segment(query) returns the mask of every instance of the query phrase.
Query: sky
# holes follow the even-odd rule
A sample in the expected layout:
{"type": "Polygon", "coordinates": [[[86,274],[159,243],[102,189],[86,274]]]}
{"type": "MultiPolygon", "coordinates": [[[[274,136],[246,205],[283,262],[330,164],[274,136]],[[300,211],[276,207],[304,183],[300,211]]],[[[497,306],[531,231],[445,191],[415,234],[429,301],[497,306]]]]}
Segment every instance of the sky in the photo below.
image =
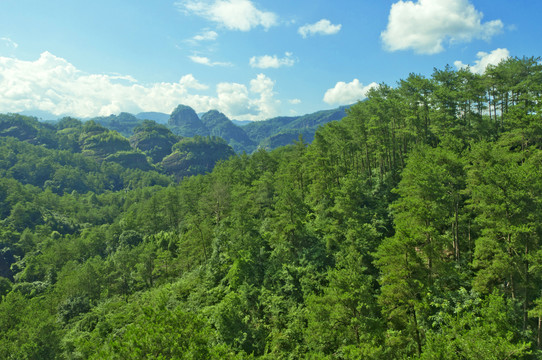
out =
{"type": "Polygon", "coordinates": [[[354,103],[365,98],[367,91],[376,84],[385,83],[393,87],[412,72],[430,77],[435,68],[470,66],[471,71],[482,73],[488,64],[496,64],[506,57],[542,56],[542,21],[542,2],[530,0],[431,0],[404,1],[388,0],[129,0],[0,0],[0,113],[41,110],[59,116],[67,115],[84,118],[129,112],[134,114],[152,111],[170,113],[179,104],[191,106],[199,113],[215,109],[236,120],[263,120],[277,116],[295,116],[354,103]]]}

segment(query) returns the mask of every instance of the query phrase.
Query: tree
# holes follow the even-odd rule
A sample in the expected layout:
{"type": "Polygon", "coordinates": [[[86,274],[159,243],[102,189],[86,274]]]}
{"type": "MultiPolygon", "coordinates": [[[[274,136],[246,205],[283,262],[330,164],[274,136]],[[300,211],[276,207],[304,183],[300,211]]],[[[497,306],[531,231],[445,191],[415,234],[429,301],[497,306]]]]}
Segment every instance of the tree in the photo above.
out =
{"type": "Polygon", "coordinates": [[[401,196],[392,206],[396,235],[383,241],[376,255],[376,262],[381,272],[381,289],[380,302],[390,322],[390,327],[401,331],[406,330],[408,335],[403,341],[415,341],[418,354],[421,354],[422,342],[421,317],[425,295],[432,288],[444,289],[458,287],[459,278],[456,273],[456,264],[460,264],[459,214],[463,201],[461,194],[464,184],[464,174],[463,165],[457,155],[447,149],[422,146],[411,153],[401,181],[396,192],[401,196]]]}
{"type": "Polygon", "coordinates": [[[476,214],[476,221],[480,228],[480,235],[477,239],[473,265],[477,271],[474,281],[475,289],[486,294],[496,287],[501,289],[513,299],[521,299],[524,309],[524,326],[526,328],[528,308],[533,296],[533,287],[540,279],[531,279],[530,265],[531,253],[536,252],[540,245],[541,224],[540,213],[542,186],[540,179],[540,152],[533,149],[527,152],[515,152],[498,145],[482,143],[473,150],[472,164],[469,169],[469,189],[472,199],[472,206],[476,214]]]}
{"type": "Polygon", "coordinates": [[[368,274],[362,264],[362,255],[354,250],[340,256],[334,269],[329,269],[328,276],[329,285],[324,288],[321,295],[312,295],[307,300],[307,314],[308,322],[305,336],[309,349],[316,353],[329,355],[343,352],[350,347],[359,349],[359,356],[363,358],[375,358],[378,353],[382,354],[382,324],[374,290],[374,279],[368,274]]]}
{"type": "Polygon", "coordinates": [[[465,289],[460,289],[451,301],[433,302],[440,310],[434,318],[434,323],[439,324],[437,328],[426,333],[426,342],[423,348],[423,352],[418,359],[448,359],[452,360],[467,359],[524,359],[530,353],[529,349],[530,345],[521,339],[517,326],[517,317],[514,312],[515,308],[512,300],[508,300],[501,294],[494,292],[482,301],[475,293],[467,293],[465,289]]]}

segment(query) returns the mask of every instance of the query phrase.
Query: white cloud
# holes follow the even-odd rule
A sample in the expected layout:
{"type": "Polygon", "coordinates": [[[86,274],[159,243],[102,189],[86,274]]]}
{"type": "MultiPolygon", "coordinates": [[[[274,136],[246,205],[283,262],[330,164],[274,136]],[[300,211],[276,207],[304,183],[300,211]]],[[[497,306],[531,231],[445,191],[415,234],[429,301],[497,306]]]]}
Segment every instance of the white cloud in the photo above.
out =
{"type": "Polygon", "coordinates": [[[256,115],[257,112],[253,105],[249,96],[249,91],[245,85],[236,83],[219,83],[217,86],[217,92],[216,107],[222,109],[225,114],[229,114],[233,117],[237,117],[245,115],[256,115]]]}
{"type": "Polygon", "coordinates": [[[11,39],[7,37],[1,37],[0,40],[0,42],[4,43],[5,46],[12,49],[17,49],[19,45],[11,39]]]}
{"type": "Polygon", "coordinates": [[[500,19],[482,23],[483,14],[475,9],[469,0],[418,0],[417,2],[409,1],[399,1],[392,5],[387,29],[381,33],[381,37],[387,50],[392,51],[411,49],[420,54],[434,54],[444,51],[443,42],[447,41],[451,43],[458,42],[468,42],[474,39],[481,39],[488,40],[493,36],[501,32],[504,26],[500,19]]]}
{"type": "Polygon", "coordinates": [[[192,74],[187,74],[180,79],[179,83],[184,87],[188,89],[204,90],[208,89],[208,86],[200,83],[195,78],[192,74]]]}
{"type": "Polygon", "coordinates": [[[273,81],[261,73],[250,82],[250,91],[246,85],[234,83],[221,83],[216,86],[216,92],[214,96],[205,95],[198,92],[209,88],[202,84],[191,74],[184,75],[178,82],[171,83],[167,82],[144,85],[140,84],[133,77],[121,75],[86,74],[67,61],[48,52],[44,52],[36,61],[25,61],[14,58],[0,57],[0,112],[19,112],[27,110],[43,110],[59,116],[70,115],[83,118],[122,112],[137,113],[143,111],[156,111],[169,113],[179,104],[186,104],[201,113],[215,108],[230,117],[251,120],[262,120],[277,115],[280,102],[274,99],[273,81]]]}
{"type": "Polygon", "coordinates": [[[268,114],[267,118],[278,115],[278,111],[280,106],[280,101],[274,99],[275,92],[273,91],[275,82],[265,75],[263,74],[258,74],[256,79],[251,80],[250,83],[251,92],[259,94],[259,98],[258,98],[253,101],[253,105],[255,106],[259,113],[268,114]]]}
{"type": "Polygon", "coordinates": [[[326,90],[323,101],[329,104],[334,104],[345,105],[354,103],[361,100],[365,99],[368,91],[372,88],[378,86],[375,82],[365,86],[361,83],[360,83],[358,79],[354,79],[351,83],[339,82],[337,83],[334,88],[326,90]]]}
{"type": "Polygon", "coordinates": [[[204,65],[212,67],[217,66],[232,66],[232,64],[227,62],[215,62],[211,61],[208,57],[205,57],[194,55],[188,57],[193,61],[193,62],[204,65]]]}
{"type": "Polygon", "coordinates": [[[270,55],[259,56],[255,56],[250,59],[250,66],[254,68],[259,68],[263,69],[272,68],[278,68],[283,66],[290,67],[294,65],[296,61],[292,57],[293,54],[287,51],[284,58],[278,58],[277,55],[270,56],[270,55]]]}
{"type": "Polygon", "coordinates": [[[214,31],[211,30],[207,30],[195,36],[190,40],[192,40],[196,42],[205,41],[213,41],[217,39],[218,35],[218,33],[214,31]]]}
{"type": "Polygon", "coordinates": [[[293,105],[296,105],[301,103],[302,102],[301,100],[296,98],[297,99],[290,99],[288,102],[293,105]]]}
{"type": "Polygon", "coordinates": [[[274,99],[274,81],[263,74],[258,74],[256,78],[250,81],[250,91],[245,85],[236,83],[221,83],[217,85],[217,92],[218,96],[210,102],[210,108],[216,108],[223,112],[231,118],[253,120],[262,120],[273,117],[278,115],[280,104],[279,100],[274,99]]]}
{"type": "Polygon", "coordinates": [[[317,34],[322,35],[330,35],[337,34],[340,30],[342,26],[341,24],[337,25],[333,25],[328,19],[323,19],[313,24],[307,24],[303,26],[298,29],[298,33],[304,38],[317,34]]]}
{"type": "Polygon", "coordinates": [[[112,74],[108,76],[108,77],[113,80],[123,80],[130,83],[137,83],[137,80],[133,77],[129,75],[116,74],[112,74]]]}
{"type": "Polygon", "coordinates": [[[473,73],[483,74],[489,65],[498,65],[501,61],[505,60],[510,57],[509,51],[505,48],[499,48],[494,50],[490,53],[482,52],[478,52],[477,55],[478,60],[475,60],[474,65],[470,66],[459,61],[455,61],[454,65],[459,69],[468,67],[473,73]]]}
{"type": "Polygon", "coordinates": [[[219,24],[231,30],[248,31],[258,26],[268,29],[272,26],[277,25],[278,21],[277,15],[271,12],[264,11],[257,9],[250,0],[183,0],[177,2],[176,5],[179,9],[187,14],[195,14],[202,17],[219,24]]]}

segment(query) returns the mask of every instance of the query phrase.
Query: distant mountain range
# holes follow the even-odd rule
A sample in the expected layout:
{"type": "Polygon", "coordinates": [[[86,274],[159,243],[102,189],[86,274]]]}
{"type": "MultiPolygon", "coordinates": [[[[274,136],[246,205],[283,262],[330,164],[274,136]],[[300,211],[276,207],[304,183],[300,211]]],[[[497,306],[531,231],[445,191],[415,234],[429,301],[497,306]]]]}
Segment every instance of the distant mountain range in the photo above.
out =
{"type": "Polygon", "coordinates": [[[147,119],[148,120],[152,120],[158,123],[163,124],[167,124],[167,123],[169,119],[170,115],[168,114],[157,112],[141,112],[134,116],[137,118],[143,120],[147,119]]]}
{"type": "Polygon", "coordinates": [[[58,116],[46,111],[36,110],[31,110],[27,111],[23,111],[18,113],[21,115],[35,117],[40,120],[44,121],[51,120],[58,120],[63,117],[62,116],[58,116]]]}
{"type": "MultiPolygon", "coordinates": [[[[142,112],[135,115],[126,113],[104,117],[91,118],[96,122],[127,137],[132,136],[136,127],[142,124],[144,120],[151,120],[168,128],[176,135],[183,137],[206,136],[222,137],[236,152],[244,152],[251,153],[260,148],[271,150],[278,147],[290,144],[301,135],[306,142],[312,142],[317,128],[322,125],[329,122],[339,120],[346,116],[346,110],[350,106],[343,106],[335,109],[320,111],[302,116],[286,117],[278,117],[262,121],[246,121],[232,120],[215,109],[202,114],[197,114],[190,106],[180,105],[170,114],[155,112],[142,112]]],[[[43,121],[51,120],[56,121],[60,117],[44,111],[24,111],[21,115],[33,116],[43,121]]]]}
{"type": "Polygon", "coordinates": [[[231,121],[236,125],[239,126],[243,126],[251,123],[254,121],[246,120],[236,120],[232,119],[231,121]]]}

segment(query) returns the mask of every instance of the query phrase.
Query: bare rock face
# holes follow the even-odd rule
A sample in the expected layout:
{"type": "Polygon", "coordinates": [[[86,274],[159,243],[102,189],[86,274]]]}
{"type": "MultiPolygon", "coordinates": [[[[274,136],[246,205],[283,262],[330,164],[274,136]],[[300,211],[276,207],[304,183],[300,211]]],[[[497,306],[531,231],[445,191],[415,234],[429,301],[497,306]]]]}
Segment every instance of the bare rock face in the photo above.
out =
{"type": "Polygon", "coordinates": [[[178,135],[185,137],[193,137],[197,135],[202,136],[209,136],[209,130],[205,126],[196,113],[191,107],[183,105],[179,105],[172,113],[167,123],[172,127],[173,132],[178,135]]]}

